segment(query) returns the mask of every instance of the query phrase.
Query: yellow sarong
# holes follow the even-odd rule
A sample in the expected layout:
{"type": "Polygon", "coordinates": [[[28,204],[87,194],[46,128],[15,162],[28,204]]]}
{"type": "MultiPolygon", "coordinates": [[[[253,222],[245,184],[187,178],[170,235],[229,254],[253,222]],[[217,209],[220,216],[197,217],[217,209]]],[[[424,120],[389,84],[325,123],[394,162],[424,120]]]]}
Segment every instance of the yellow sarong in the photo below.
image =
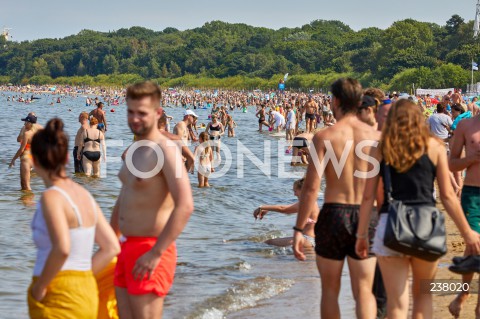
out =
{"type": "Polygon", "coordinates": [[[114,259],[108,266],[95,276],[97,282],[99,294],[99,298],[98,319],[118,319],[117,301],[116,298],[114,284],[114,275],[117,258],[114,259]]]}
{"type": "Polygon", "coordinates": [[[97,318],[98,306],[99,302],[97,284],[91,271],[77,271],[68,270],[59,272],[48,286],[45,298],[39,302],[32,297],[31,289],[33,285],[39,278],[34,276],[32,282],[28,290],[28,302],[30,318],[37,319],[45,318],[52,319],[93,319],[97,318]]]}

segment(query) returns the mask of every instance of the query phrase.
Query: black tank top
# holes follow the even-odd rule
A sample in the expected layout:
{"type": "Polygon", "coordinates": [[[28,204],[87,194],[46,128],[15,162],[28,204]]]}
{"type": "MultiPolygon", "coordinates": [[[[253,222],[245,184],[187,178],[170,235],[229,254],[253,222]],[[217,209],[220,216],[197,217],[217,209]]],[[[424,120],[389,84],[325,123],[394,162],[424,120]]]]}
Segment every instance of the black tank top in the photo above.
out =
{"type": "MultiPolygon", "coordinates": [[[[433,196],[434,190],[434,182],[436,175],[436,168],[428,156],[428,154],[424,154],[406,173],[399,173],[392,167],[390,167],[390,173],[392,181],[392,198],[403,202],[408,205],[428,205],[435,206],[435,200],[433,196]]],[[[380,213],[388,213],[388,204],[387,187],[385,184],[385,172],[386,166],[383,160],[380,166],[380,173],[384,182],[384,202],[380,211],[380,213]]]]}

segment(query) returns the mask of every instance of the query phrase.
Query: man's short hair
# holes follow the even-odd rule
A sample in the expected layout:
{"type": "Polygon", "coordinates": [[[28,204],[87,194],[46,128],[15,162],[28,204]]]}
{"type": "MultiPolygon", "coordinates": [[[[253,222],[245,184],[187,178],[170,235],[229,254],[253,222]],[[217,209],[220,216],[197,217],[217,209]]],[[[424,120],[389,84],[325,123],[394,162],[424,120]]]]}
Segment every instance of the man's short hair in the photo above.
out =
{"type": "MultiPolygon", "coordinates": [[[[150,97],[154,100],[160,102],[161,98],[161,91],[160,87],[156,84],[150,81],[145,81],[143,82],[139,82],[132,85],[127,88],[126,99],[138,100],[146,97],[150,97]]],[[[160,106],[159,102],[157,106],[160,106]]]]}
{"type": "Polygon", "coordinates": [[[356,114],[358,106],[362,103],[363,90],[361,84],[356,80],[352,78],[341,78],[334,82],[331,87],[331,91],[334,97],[338,99],[340,102],[339,108],[343,114],[354,113],[356,114]]]}
{"type": "Polygon", "coordinates": [[[440,104],[437,104],[437,113],[444,113],[446,108],[442,103],[438,103],[440,104]]]}

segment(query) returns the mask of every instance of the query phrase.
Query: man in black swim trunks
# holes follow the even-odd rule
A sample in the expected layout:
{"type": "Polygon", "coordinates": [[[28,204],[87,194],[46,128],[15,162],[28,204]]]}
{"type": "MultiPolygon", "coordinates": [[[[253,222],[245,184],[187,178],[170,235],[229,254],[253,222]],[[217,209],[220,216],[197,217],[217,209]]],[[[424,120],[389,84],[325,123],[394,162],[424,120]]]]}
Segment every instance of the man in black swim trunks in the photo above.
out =
{"type": "MultiPolygon", "coordinates": [[[[335,125],[320,131],[313,138],[313,147],[310,151],[311,158],[300,200],[299,212],[294,230],[294,249],[295,257],[300,260],[306,260],[303,250],[304,238],[302,232],[316,203],[322,175],[325,172],[326,186],[324,193],[324,203],[315,226],[317,265],[320,275],[322,288],[321,305],[321,318],[340,318],[338,299],[343,268],[346,256],[349,267],[351,283],[356,305],[356,318],[376,318],[376,303],[372,290],[376,261],[375,257],[362,260],[355,254],[356,235],[359,209],[362,199],[367,172],[371,174],[371,163],[364,157],[379,140],[381,134],[372,127],[357,118],[357,110],[362,100],[362,88],[358,81],[351,79],[339,79],[332,86],[331,91],[333,95],[332,110],[337,121],[335,125]],[[358,145],[366,141],[370,142],[362,147],[358,145]],[[326,160],[325,169],[321,163],[326,160]]],[[[371,222],[369,233],[370,239],[374,239],[375,223],[371,222]]]]}
{"type": "Polygon", "coordinates": [[[306,132],[309,133],[313,132],[315,128],[316,120],[316,116],[318,109],[318,105],[314,100],[312,96],[310,94],[308,101],[305,105],[305,112],[306,128],[306,132]]]}

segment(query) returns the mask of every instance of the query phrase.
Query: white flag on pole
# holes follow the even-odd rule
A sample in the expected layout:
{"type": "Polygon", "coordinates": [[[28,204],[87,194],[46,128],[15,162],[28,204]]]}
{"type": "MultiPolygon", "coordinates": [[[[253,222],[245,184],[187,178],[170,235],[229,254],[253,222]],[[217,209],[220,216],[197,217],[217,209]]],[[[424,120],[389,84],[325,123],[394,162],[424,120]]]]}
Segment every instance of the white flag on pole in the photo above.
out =
{"type": "Polygon", "coordinates": [[[479,70],[478,65],[476,62],[472,62],[472,70],[477,71],[479,70]]]}

